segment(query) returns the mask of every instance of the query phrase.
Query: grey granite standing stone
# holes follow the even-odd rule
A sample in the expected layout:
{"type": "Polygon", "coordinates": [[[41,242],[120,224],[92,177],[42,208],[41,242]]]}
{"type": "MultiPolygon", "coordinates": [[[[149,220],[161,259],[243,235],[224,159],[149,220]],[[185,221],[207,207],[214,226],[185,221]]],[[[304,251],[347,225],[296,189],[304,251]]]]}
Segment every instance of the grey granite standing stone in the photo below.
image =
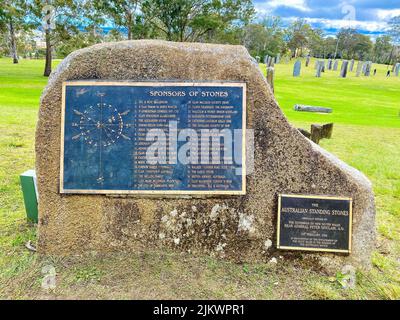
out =
{"type": "Polygon", "coordinates": [[[42,95],[36,133],[36,167],[39,197],[38,250],[40,254],[61,256],[94,251],[103,253],[120,251],[141,252],[156,250],[182,252],[203,256],[207,255],[239,262],[268,261],[276,255],[282,256],[286,265],[295,260],[306,268],[315,267],[335,271],[348,264],[358,267],[369,267],[371,254],[375,241],[375,217],[374,198],[370,182],[363,174],[343,162],[306,138],[295,128],[290,125],[276,101],[257,63],[242,46],[219,45],[199,43],[179,43],[151,40],[142,40],[100,44],[73,52],[61,62],[51,75],[42,95]],[[79,79],[101,81],[228,81],[243,82],[247,84],[246,104],[247,114],[246,121],[248,130],[254,130],[254,171],[246,177],[246,195],[222,197],[214,195],[202,198],[178,197],[124,197],[104,195],[67,195],[59,193],[60,171],[62,91],[63,81],[79,79]],[[353,198],[353,222],[352,251],[350,255],[323,253],[278,251],[276,247],[276,224],[278,193],[346,196],[353,198]]]}
{"type": "Polygon", "coordinates": [[[396,74],[394,75],[398,77],[400,72],[400,63],[396,63],[394,73],[396,74]]]}
{"type": "Polygon", "coordinates": [[[345,60],[342,63],[342,65],[340,73],[340,77],[345,78],[346,78],[347,74],[349,61],[345,60]]]}
{"type": "Polygon", "coordinates": [[[332,67],[333,63],[332,59],[329,59],[328,62],[328,70],[332,70],[332,67]]]}
{"type": "Polygon", "coordinates": [[[316,76],[317,77],[321,77],[321,73],[323,68],[323,61],[317,61],[316,76]]]}
{"type": "Polygon", "coordinates": [[[271,88],[272,92],[274,92],[274,67],[267,67],[267,81],[269,85],[271,88]]]}
{"type": "Polygon", "coordinates": [[[339,61],[337,60],[334,61],[333,70],[336,71],[338,70],[338,65],[339,61]]]}
{"type": "Polygon", "coordinates": [[[274,67],[275,62],[275,58],[273,57],[269,57],[268,66],[269,67],[274,67]]]}
{"type": "Polygon", "coordinates": [[[364,75],[369,77],[371,72],[372,67],[372,63],[373,62],[369,61],[365,63],[365,66],[364,75]]]}
{"type": "Polygon", "coordinates": [[[301,61],[299,60],[297,60],[294,65],[293,74],[294,77],[299,77],[301,72],[301,61]]]}
{"type": "Polygon", "coordinates": [[[308,67],[310,62],[310,56],[307,56],[306,61],[306,62],[305,66],[308,67]]]}
{"type": "Polygon", "coordinates": [[[364,64],[364,62],[362,61],[358,61],[356,72],[356,76],[359,77],[361,74],[364,64]]]}
{"type": "Polygon", "coordinates": [[[353,58],[350,63],[350,67],[349,68],[350,72],[353,72],[355,61],[353,58]]]}
{"type": "Polygon", "coordinates": [[[365,76],[368,63],[369,62],[364,62],[362,66],[362,74],[365,76]]]}

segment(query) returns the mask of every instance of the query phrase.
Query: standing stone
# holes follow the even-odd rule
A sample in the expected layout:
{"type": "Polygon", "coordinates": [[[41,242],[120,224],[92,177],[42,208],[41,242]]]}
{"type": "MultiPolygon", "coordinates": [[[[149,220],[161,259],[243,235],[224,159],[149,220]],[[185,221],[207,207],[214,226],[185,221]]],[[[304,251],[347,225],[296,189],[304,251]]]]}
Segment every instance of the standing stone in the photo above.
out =
{"type": "Polygon", "coordinates": [[[333,63],[332,59],[329,59],[328,62],[328,70],[332,70],[332,63],[333,63]]]}
{"type": "Polygon", "coordinates": [[[294,65],[293,74],[294,77],[299,77],[301,72],[301,61],[299,60],[297,60],[294,65]]]}
{"type": "Polygon", "coordinates": [[[396,77],[398,77],[400,72],[400,63],[396,63],[394,72],[396,77]]]}
{"type": "Polygon", "coordinates": [[[364,75],[369,77],[370,75],[372,66],[372,62],[369,61],[365,63],[364,75]]]}
{"type": "Polygon", "coordinates": [[[279,64],[280,63],[281,57],[280,53],[278,53],[276,59],[275,64],[279,64]]]}
{"type": "Polygon", "coordinates": [[[364,63],[365,62],[359,61],[358,62],[356,71],[356,75],[358,78],[361,74],[364,63]]]}
{"type": "Polygon", "coordinates": [[[346,78],[347,74],[349,61],[345,60],[342,63],[342,65],[340,73],[340,77],[345,78],[346,78]]]}
{"type": "Polygon", "coordinates": [[[274,64],[275,58],[274,57],[270,57],[268,63],[268,67],[274,67],[274,66],[275,62],[274,64]]]}
{"type": "Polygon", "coordinates": [[[270,56],[266,55],[264,58],[264,64],[268,64],[268,57],[270,56]]]}
{"type": "Polygon", "coordinates": [[[275,247],[278,194],[333,195],[351,197],[353,201],[353,218],[352,251],[348,255],[319,252],[311,253],[278,251],[288,263],[294,259],[309,266],[311,262],[317,267],[335,270],[346,264],[368,268],[370,264],[370,256],[375,247],[375,217],[374,198],[371,184],[363,174],[343,162],[306,138],[290,125],[274,98],[265,79],[244,47],[198,43],[179,43],[151,40],[108,42],[75,51],[62,61],[52,74],[42,95],[36,134],[36,168],[39,196],[38,250],[40,254],[61,256],[95,251],[101,253],[121,251],[142,252],[158,250],[216,256],[234,261],[268,261],[276,253],[276,249],[266,250],[265,243],[273,241],[275,247]],[[62,104],[63,82],[81,80],[89,81],[118,81],[141,82],[147,79],[161,82],[167,79],[198,82],[207,81],[245,82],[247,86],[246,127],[254,133],[254,159],[253,172],[246,175],[246,195],[223,197],[215,195],[200,198],[163,196],[151,197],[140,196],[125,197],[96,194],[60,194],[60,168],[62,104]]]}
{"type": "Polygon", "coordinates": [[[353,58],[350,63],[350,67],[349,68],[350,72],[353,72],[355,61],[353,58]]]}
{"type": "Polygon", "coordinates": [[[338,65],[339,61],[337,60],[334,61],[333,70],[336,71],[338,70],[338,65]]]}
{"type": "Polygon", "coordinates": [[[363,63],[362,68],[362,73],[365,77],[366,73],[368,62],[367,61],[363,63]]]}
{"type": "Polygon", "coordinates": [[[316,77],[321,77],[321,73],[323,68],[323,61],[317,61],[317,64],[316,77]]]}
{"type": "Polygon", "coordinates": [[[308,67],[310,62],[310,56],[307,56],[306,61],[306,62],[305,66],[308,67]]]}
{"type": "Polygon", "coordinates": [[[271,88],[272,92],[274,92],[274,68],[272,67],[268,67],[267,70],[267,82],[271,88]]]}

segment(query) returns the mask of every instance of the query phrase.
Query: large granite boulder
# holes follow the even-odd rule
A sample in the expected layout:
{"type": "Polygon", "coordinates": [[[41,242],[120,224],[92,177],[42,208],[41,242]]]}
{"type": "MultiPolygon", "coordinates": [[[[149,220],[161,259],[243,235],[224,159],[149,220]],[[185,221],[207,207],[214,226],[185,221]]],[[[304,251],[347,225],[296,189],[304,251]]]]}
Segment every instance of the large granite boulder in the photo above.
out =
{"type": "Polygon", "coordinates": [[[370,183],[365,176],[308,140],[286,120],[256,62],[249,55],[244,47],[193,43],[178,43],[149,40],[99,44],[70,54],[52,74],[42,96],[36,135],[36,164],[39,195],[39,235],[38,248],[40,253],[62,255],[80,253],[84,251],[147,250],[165,248],[197,254],[205,254],[237,261],[266,261],[276,254],[291,259],[309,260],[320,266],[335,267],[345,264],[368,267],[370,262],[370,254],[374,247],[375,233],[375,217],[374,198],[370,183]],[[189,80],[193,81],[214,80],[245,81],[247,85],[247,128],[254,129],[254,172],[247,177],[247,194],[243,196],[196,198],[158,198],[105,195],[68,195],[59,193],[60,165],[60,127],[63,80],[96,79],[141,81],[146,80],[189,80]],[[311,194],[353,197],[353,233],[351,254],[316,253],[275,251],[278,193],[311,194]]]}

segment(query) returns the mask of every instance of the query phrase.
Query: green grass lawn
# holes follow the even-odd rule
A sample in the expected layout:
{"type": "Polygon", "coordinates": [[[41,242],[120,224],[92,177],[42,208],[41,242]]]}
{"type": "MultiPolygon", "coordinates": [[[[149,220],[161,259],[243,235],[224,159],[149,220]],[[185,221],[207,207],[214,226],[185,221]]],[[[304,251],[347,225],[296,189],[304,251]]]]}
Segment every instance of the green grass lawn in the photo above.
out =
{"type": "Polygon", "coordinates": [[[9,59],[2,58],[0,65],[0,298],[199,298],[209,299],[250,298],[292,299],[304,298],[327,299],[373,299],[400,299],[400,82],[400,78],[385,78],[386,66],[378,66],[378,76],[356,78],[353,72],[345,79],[338,78],[339,72],[328,71],[319,78],[315,77],[314,62],[308,68],[302,67],[302,77],[292,78],[293,63],[277,65],[275,87],[277,101],[293,125],[309,129],[311,123],[335,122],[333,139],[320,142],[322,146],[343,160],[365,173],[373,182],[377,205],[378,244],[372,258],[374,268],[369,272],[358,272],[356,289],[342,289],[336,276],[300,268],[280,259],[277,267],[266,264],[239,265],[205,257],[201,258],[156,252],[126,256],[121,254],[106,256],[91,253],[84,257],[63,259],[50,257],[41,258],[25,249],[25,242],[36,239],[36,228],[26,223],[23,203],[19,183],[19,173],[34,167],[34,137],[40,94],[48,79],[42,77],[44,61],[23,61],[14,66],[9,59]],[[52,291],[41,290],[42,267],[51,264],[57,269],[57,288],[52,291]],[[295,103],[325,106],[333,108],[333,114],[311,114],[292,111],[295,103]]]}

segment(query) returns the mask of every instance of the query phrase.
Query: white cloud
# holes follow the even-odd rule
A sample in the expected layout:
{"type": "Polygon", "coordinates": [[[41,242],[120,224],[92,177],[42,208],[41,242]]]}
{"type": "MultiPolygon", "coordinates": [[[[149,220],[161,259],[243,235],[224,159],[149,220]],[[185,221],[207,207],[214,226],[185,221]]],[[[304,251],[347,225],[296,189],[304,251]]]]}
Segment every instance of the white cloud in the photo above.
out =
{"type": "Polygon", "coordinates": [[[376,12],[377,17],[381,20],[388,20],[396,16],[400,16],[400,9],[393,9],[389,10],[385,9],[377,9],[376,12]]]}
{"type": "Polygon", "coordinates": [[[349,20],[345,20],[341,19],[335,20],[320,18],[306,18],[305,20],[310,23],[316,23],[324,25],[325,28],[338,28],[336,29],[345,28],[353,28],[373,32],[380,31],[384,31],[388,29],[388,26],[386,22],[378,21],[367,21],[349,20]]]}
{"type": "Polygon", "coordinates": [[[256,10],[260,13],[269,13],[279,7],[287,7],[296,9],[304,12],[308,12],[312,10],[307,5],[305,0],[283,0],[285,1],[279,0],[265,0],[265,3],[257,3],[256,8],[256,10]]]}

